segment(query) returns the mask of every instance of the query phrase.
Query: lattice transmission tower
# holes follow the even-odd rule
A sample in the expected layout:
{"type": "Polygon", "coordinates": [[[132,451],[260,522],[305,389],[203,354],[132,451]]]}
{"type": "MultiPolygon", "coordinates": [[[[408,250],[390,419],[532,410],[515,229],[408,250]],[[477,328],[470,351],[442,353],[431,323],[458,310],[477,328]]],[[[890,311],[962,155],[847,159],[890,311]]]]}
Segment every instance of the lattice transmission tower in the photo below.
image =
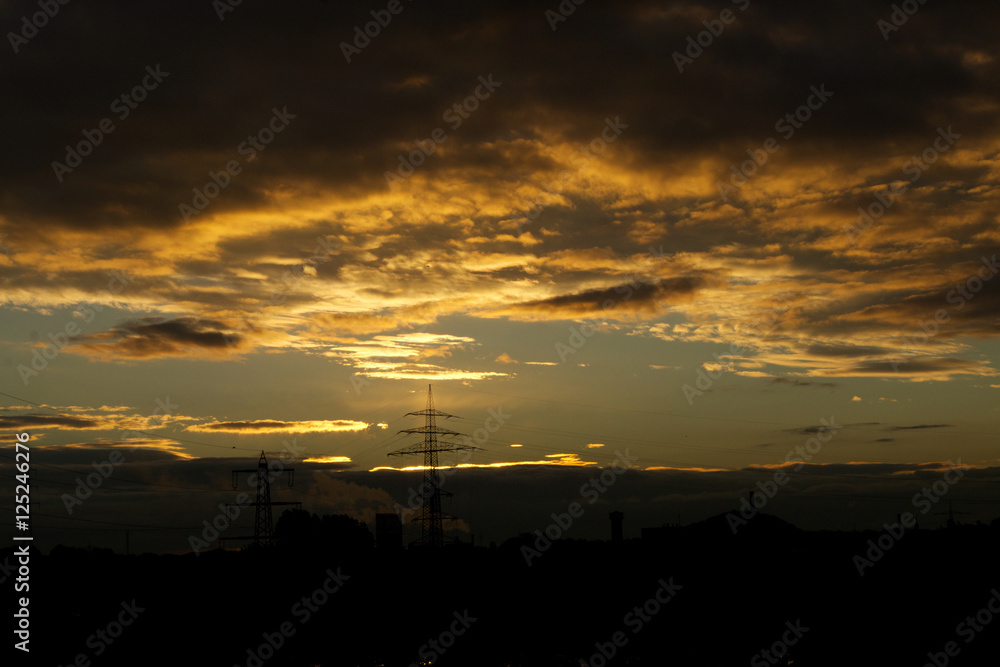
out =
{"type": "MultiPolygon", "coordinates": [[[[251,505],[255,507],[255,524],[253,537],[231,537],[226,539],[252,539],[254,544],[258,546],[269,546],[274,544],[272,506],[279,505],[292,505],[301,506],[301,502],[272,502],[270,492],[270,482],[272,474],[269,467],[263,450],[256,469],[232,470],[233,477],[232,482],[234,490],[238,488],[238,474],[243,473],[255,473],[256,501],[251,505]]],[[[288,472],[288,487],[292,488],[294,468],[282,468],[279,472],[288,472]]],[[[236,504],[226,504],[231,507],[236,504]]]]}
{"type": "Polygon", "coordinates": [[[437,427],[437,418],[450,419],[456,416],[439,411],[434,408],[431,386],[428,384],[427,406],[424,410],[407,413],[406,416],[424,416],[425,426],[402,430],[397,434],[423,434],[423,441],[389,453],[387,456],[424,455],[424,481],[421,494],[423,501],[420,516],[416,520],[422,522],[422,533],[418,544],[433,548],[438,548],[444,545],[443,518],[454,520],[455,516],[443,514],[441,504],[441,496],[452,496],[450,492],[442,491],[438,471],[438,452],[451,452],[477,450],[481,448],[454,442],[440,442],[438,436],[453,438],[464,434],[437,427]]]}
{"type": "Polygon", "coordinates": [[[955,520],[954,515],[958,514],[967,515],[971,513],[964,511],[957,512],[953,510],[952,501],[949,499],[948,512],[936,512],[937,515],[948,515],[947,524],[947,529],[955,529],[959,524],[955,520]]]}

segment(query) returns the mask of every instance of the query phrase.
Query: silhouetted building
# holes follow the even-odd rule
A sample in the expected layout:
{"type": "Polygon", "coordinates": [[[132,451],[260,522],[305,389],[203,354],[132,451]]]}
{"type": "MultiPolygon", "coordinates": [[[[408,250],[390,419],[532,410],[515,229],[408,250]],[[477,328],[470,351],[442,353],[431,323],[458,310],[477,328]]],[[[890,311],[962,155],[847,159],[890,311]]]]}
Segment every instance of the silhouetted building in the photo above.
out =
{"type": "Polygon", "coordinates": [[[620,544],[623,540],[623,513],[619,511],[614,511],[609,514],[612,526],[611,531],[611,539],[613,544],[620,544]]]}
{"type": "Polygon", "coordinates": [[[376,533],[376,548],[382,551],[393,551],[402,549],[403,541],[402,521],[399,515],[395,513],[379,513],[375,515],[376,533]]]}

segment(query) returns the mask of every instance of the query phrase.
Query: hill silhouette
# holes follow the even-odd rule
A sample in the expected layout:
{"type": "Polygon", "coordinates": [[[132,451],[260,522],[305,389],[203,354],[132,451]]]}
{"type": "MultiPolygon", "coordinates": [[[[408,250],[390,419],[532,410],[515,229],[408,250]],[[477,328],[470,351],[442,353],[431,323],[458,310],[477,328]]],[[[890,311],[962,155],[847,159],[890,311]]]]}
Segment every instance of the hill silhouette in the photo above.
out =
{"type": "Polygon", "coordinates": [[[365,526],[348,517],[320,517],[300,511],[282,514],[279,544],[273,549],[209,550],[197,555],[121,555],[110,551],[58,547],[48,555],[33,554],[32,587],[33,656],[40,664],[69,665],[82,654],[95,665],[206,664],[255,666],[356,665],[440,665],[582,665],[738,664],[853,665],[923,664],[949,641],[960,642],[962,664],[980,664],[999,649],[1000,627],[987,626],[966,644],[955,625],[984,608],[999,582],[1000,525],[905,533],[861,573],[854,559],[885,538],[881,532],[805,532],[771,515],[758,515],[734,535],[723,514],[690,525],[660,527],[655,539],[611,541],[560,540],[527,562],[524,551],[538,536],[522,535],[489,547],[461,544],[435,552],[413,548],[389,554],[377,551],[365,526]],[[133,601],[142,611],[111,644],[93,639],[133,601]]]}

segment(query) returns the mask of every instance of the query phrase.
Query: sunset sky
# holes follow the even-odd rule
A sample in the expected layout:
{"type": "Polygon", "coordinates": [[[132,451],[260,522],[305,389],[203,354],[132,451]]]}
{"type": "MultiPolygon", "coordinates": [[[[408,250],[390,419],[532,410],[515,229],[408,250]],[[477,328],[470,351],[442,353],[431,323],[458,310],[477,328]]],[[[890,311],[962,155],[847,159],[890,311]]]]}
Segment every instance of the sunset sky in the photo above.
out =
{"type": "Polygon", "coordinates": [[[82,543],[126,525],[197,526],[233,497],[228,471],[296,443],[296,488],[286,496],[317,512],[346,512],[367,521],[401,501],[417,476],[374,468],[419,464],[385,455],[412,441],[395,433],[413,426],[432,383],[438,409],[461,416],[448,427],[480,438],[470,463],[493,468],[459,473],[477,481],[452,509],[489,540],[536,529],[573,499],[580,484],[627,449],[636,459],[628,491],[602,498],[589,535],[604,536],[612,501],[632,518],[627,530],[726,511],[827,423],[839,426],[769,511],[810,527],[852,527],[860,498],[870,497],[862,523],[878,526],[953,460],[976,469],[946,498],[984,522],[999,515],[997,438],[1000,409],[1000,190],[1000,16],[989,2],[926,3],[910,16],[886,3],[696,2],[477,3],[355,2],[99,4],[76,0],[32,27],[37,2],[8,2],[0,7],[4,131],[0,188],[0,439],[30,432],[38,528],[82,543]],[[59,497],[116,448],[126,461],[72,516],[59,497]],[[518,495],[511,516],[500,517],[476,488],[518,495]]]}

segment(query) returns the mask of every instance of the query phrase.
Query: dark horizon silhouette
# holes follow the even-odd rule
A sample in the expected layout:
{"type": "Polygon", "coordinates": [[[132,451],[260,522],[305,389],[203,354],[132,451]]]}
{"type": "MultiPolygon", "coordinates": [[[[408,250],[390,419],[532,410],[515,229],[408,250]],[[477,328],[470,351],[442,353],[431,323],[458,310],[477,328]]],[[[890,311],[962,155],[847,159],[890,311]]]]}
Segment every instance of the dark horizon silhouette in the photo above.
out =
{"type": "Polygon", "coordinates": [[[96,664],[175,664],[178,659],[200,664],[341,665],[410,665],[434,653],[440,665],[597,665],[604,656],[608,664],[636,665],[698,660],[716,664],[842,665],[921,664],[951,641],[961,648],[961,664],[981,664],[1000,647],[1000,637],[987,625],[977,631],[976,615],[997,597],[995,556],[1000,545],[1000,524],[914,530],[897,540],[860,573],[854,558],[879,545],[880,532],[803,531],[764,513],[734,536],[724,514],[687,526],[666,526],[635,540],[556,540],[534,558],[524,556],[538,544],[530,533],[490,545],[456,544],[439,548],[377,549],[371,531],[348,516],[318,516],[303,510],[287,510],[276,523],[276,546],[188,555],[114,554],[110,550],[57,547],[48,556],[32,553],[37,631],[34,658],[65,666],[84,653],[96,664]],[[126,607],[142,609],[117,639],[94,633],[114,622],[126,607]],[[784,645],[781,657],[763,652],[784,645]]]}

